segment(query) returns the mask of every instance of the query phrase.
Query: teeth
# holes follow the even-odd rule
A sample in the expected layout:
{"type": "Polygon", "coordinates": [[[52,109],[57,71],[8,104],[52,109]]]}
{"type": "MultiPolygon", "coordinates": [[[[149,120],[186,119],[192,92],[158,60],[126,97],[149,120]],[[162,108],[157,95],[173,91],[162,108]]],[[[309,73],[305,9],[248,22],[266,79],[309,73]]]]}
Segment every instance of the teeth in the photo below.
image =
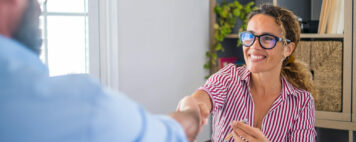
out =
{"type": "Polygon", "coordinates": [[[254,59],[261,59],[265,57],[263,56],[261,56],[251,55],[251,58],[254,59]]]}

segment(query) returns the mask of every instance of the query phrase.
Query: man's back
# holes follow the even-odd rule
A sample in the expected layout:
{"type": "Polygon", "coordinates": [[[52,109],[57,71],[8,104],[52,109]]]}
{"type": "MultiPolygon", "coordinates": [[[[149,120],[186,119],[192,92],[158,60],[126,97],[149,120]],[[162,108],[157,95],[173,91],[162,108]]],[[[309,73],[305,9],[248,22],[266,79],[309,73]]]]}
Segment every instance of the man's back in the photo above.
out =
{"type": "Polygon", "coordinates": [[[0,35],[0,137],[0,141],[26,141],[47,142],[92,141],[104,142],[117,141],[187,141],[183,130],[177,122],[166,116],[154,116],[148,113],[141,107],[123,95],[112,93],[102,88],[97,82],[86,75],[72,75],[56,77],[49,77],[47,67],[41,63],[36,54],[31,53],[31,51],[14,41],[0,35]]]}

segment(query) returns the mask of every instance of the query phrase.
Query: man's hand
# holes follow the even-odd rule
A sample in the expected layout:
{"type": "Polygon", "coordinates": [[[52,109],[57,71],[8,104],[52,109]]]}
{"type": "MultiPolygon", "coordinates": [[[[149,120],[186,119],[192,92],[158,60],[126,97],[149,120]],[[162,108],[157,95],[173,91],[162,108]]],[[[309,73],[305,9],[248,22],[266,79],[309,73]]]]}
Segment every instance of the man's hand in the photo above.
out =
{"type": "Polygon", "coordinates": [[[242,142],[246,141],[251,142],[269,142],[269,141],[264,135],[260,129],[251,127],[248,125],[243,123],[243,122],[238,121],[233,121],[231,124],[232,129],[233,127],[233,136],[235,141],[238,142],[242,142]]]}
{"type": "Polygon", "coordinates": [[[187,137],[190,142],[193,142],[200,131],[201,127],[201,123],[200,125],[201,120],[200,113],[200,109],[194,98],[191,96],[186,96],[188,97],[184,97],[180,102],[177,109],[177,112],[171,114],[170,116],[180,123],[181,125],[184,129],[187,137]]]}

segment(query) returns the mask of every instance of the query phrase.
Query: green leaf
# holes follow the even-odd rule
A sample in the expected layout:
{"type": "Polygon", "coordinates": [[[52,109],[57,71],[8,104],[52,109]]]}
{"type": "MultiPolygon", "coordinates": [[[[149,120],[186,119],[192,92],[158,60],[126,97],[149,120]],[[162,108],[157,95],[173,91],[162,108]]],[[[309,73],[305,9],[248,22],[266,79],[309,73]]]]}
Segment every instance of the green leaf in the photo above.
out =
{"type": "Polygon", "coordinates": [[[206,69],[210,69],[211,67],[210,62],[207,63],[203,65],[205,66],[203,66],[205,70],[206,69]]]}
{"type": "Polygon", "coordinates": [[[237,42],[237,46],[241,46],[241,41],[238,37],[237,42]]]}
{"type": "Polygon", "coordinates": [[[247,14],[248,13],[252,11],[251,8],[247,7],[245,10],[247,14]]]}
{"type": "Polygon", "coordinates": [[[241,26],[241,32],[247,29],[247,25],[245,24],[241,26]]]}
{"type": "Polygon", "coordinates": [[[238,10],[239,9],[243,9],[244,7],[241,5],[237,5],[238,10]]]}
{"type": "Polygon", "coordinates": [[[236,6],[241,5],[238,1],[234,1],[234,5],[236,6]]]}
{"type": "Polygon", "coordinates": [[[245,5],[245,7],[249,7],[249,8],[254,5],[254,2],[253,1],[249,2],[249,3],[245,5]]]}
{"type": "Polygon", "coordinates": [[[216,30],[219,29],[220,26],[219,25],[215,23],[214,26],[215,31],[216,30]]]}
{"type": "Polygon", "coordinates": [[[236,22],[237,17],[236,17],[229,19],[229,25],[230,27],[228,28],[233,28],[236,22]]]}
{"type": "Polygon", "coordinates": [[[243,32],[244,30],[244,29],[242,25],[239,29],[239,32],[243,32]]]}
{"type": "MultiPolygon", "coordinates": [[[[215,51],[220,51],[224,52],[225,50],[221,43],[227,35],[231,33],[233,28],[234,28],[236,21],[238,18],[242,20],[242,24],[239,28],[238,26],[240,32],[246,29],[247,25],[248,15],[251,11],[256,9],[258,8],[254,6],[255,2],[250,2],[245,5],[240,4],[237,0],[228,3],[227,0],[224,0],[221,4],[217,4],[214,9],[214,11],[217,16],[217,20],[216,18],[217,23],[213,25],[215,30],[215,35],[214,35],[216,44],[215,42],[213,46],[213,47],[215,51]]],[[[216,53],[214,53],[206,52],[206,56],[210,59],[204,66],[205,69],[210,69],[214,64],[214,67],[217,63],[217,59],[218,57],[216,53]]],[[[240,46],[241,42],[238,38],[237,45],[240,46]]]]}
{"type": "Polygon", "coordinates": [[[234,16],[240,16],[240,14],[241,14],[239,9],[234,9],[233,14],[234,12],[234,16]]]}
{"type": "Polygon", "coordinates": [[[222,27],[221,32],[223,35],[226,35],[232,32],[231,29],[231,25],[227,24],[226,24],[222,27]]]}
{"type": "Polygon", "coordinates": [[[215,53],[213,54],[212,55],[212,60],[213,62],[214,60],[213,65],[214,63],[217,59],[217,54],[215,53]]]}
{"type": "Polygon", "coordinates": [[[205,55],[207,55],[205,56],[210,58],[210,52],[208,50],[205,55]]]}
{"type": "Polygon", "coordinates": [[[215,47],[214,49],[217,51],[223,50],[223,47],[219,42],[215,47]]]}
{"type": "Polygon", "coordinates": [[[228,7],[224,7],[223,11],[222,9],[221,17],[226,18],[228,16],[230,8],[228,7]]]}
{"type": "Polygon", "coordinates": [[[221,15],[222,11],[222,7],[221,9],[220,5],[217,4],[214,9],[214,12],[219,15],[221,15]]]}
{"type": "Polygon", "coordinates": [[[209,75],[204,77],[206,80],[209,79],[210,76],[209,75]]]}
{"type": "Polygon", "coordinates": [[[223,41],[224,37],[222,34],[217,33],[215,36],[215,40],[219,41],[219,42],[223,41]]]}

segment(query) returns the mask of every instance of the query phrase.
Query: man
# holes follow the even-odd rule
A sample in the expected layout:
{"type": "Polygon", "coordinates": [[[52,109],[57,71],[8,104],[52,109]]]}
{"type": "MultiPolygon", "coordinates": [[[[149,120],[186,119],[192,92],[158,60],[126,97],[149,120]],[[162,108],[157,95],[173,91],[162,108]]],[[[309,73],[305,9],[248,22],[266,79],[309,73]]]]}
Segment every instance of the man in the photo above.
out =
{"type": "MultiPolygon", "coordinates": [[[[123,95],[118,93],[114,93],[104,89],[95,81],[86,75],[72,75],[56,77],[49,77],[47,67],[41,63],[38,57],[40,50],[41,43],[39,25],[39,18],[40,12],[39,5],[36,0],[0,0],[0,142],[7,142],[106,142],[135,142],[133,141],[158,142],[193,141],[198,133],[199,130],[200,114],[198,105],[191,108],[180,108],[181,112],[177,112],[173,113],[169,116],[155,116],[145,111],[142,107],[123,95]]],[[[195,104],[193,99],[187,97],[185,103],[191,103],[195,104]]]]}

